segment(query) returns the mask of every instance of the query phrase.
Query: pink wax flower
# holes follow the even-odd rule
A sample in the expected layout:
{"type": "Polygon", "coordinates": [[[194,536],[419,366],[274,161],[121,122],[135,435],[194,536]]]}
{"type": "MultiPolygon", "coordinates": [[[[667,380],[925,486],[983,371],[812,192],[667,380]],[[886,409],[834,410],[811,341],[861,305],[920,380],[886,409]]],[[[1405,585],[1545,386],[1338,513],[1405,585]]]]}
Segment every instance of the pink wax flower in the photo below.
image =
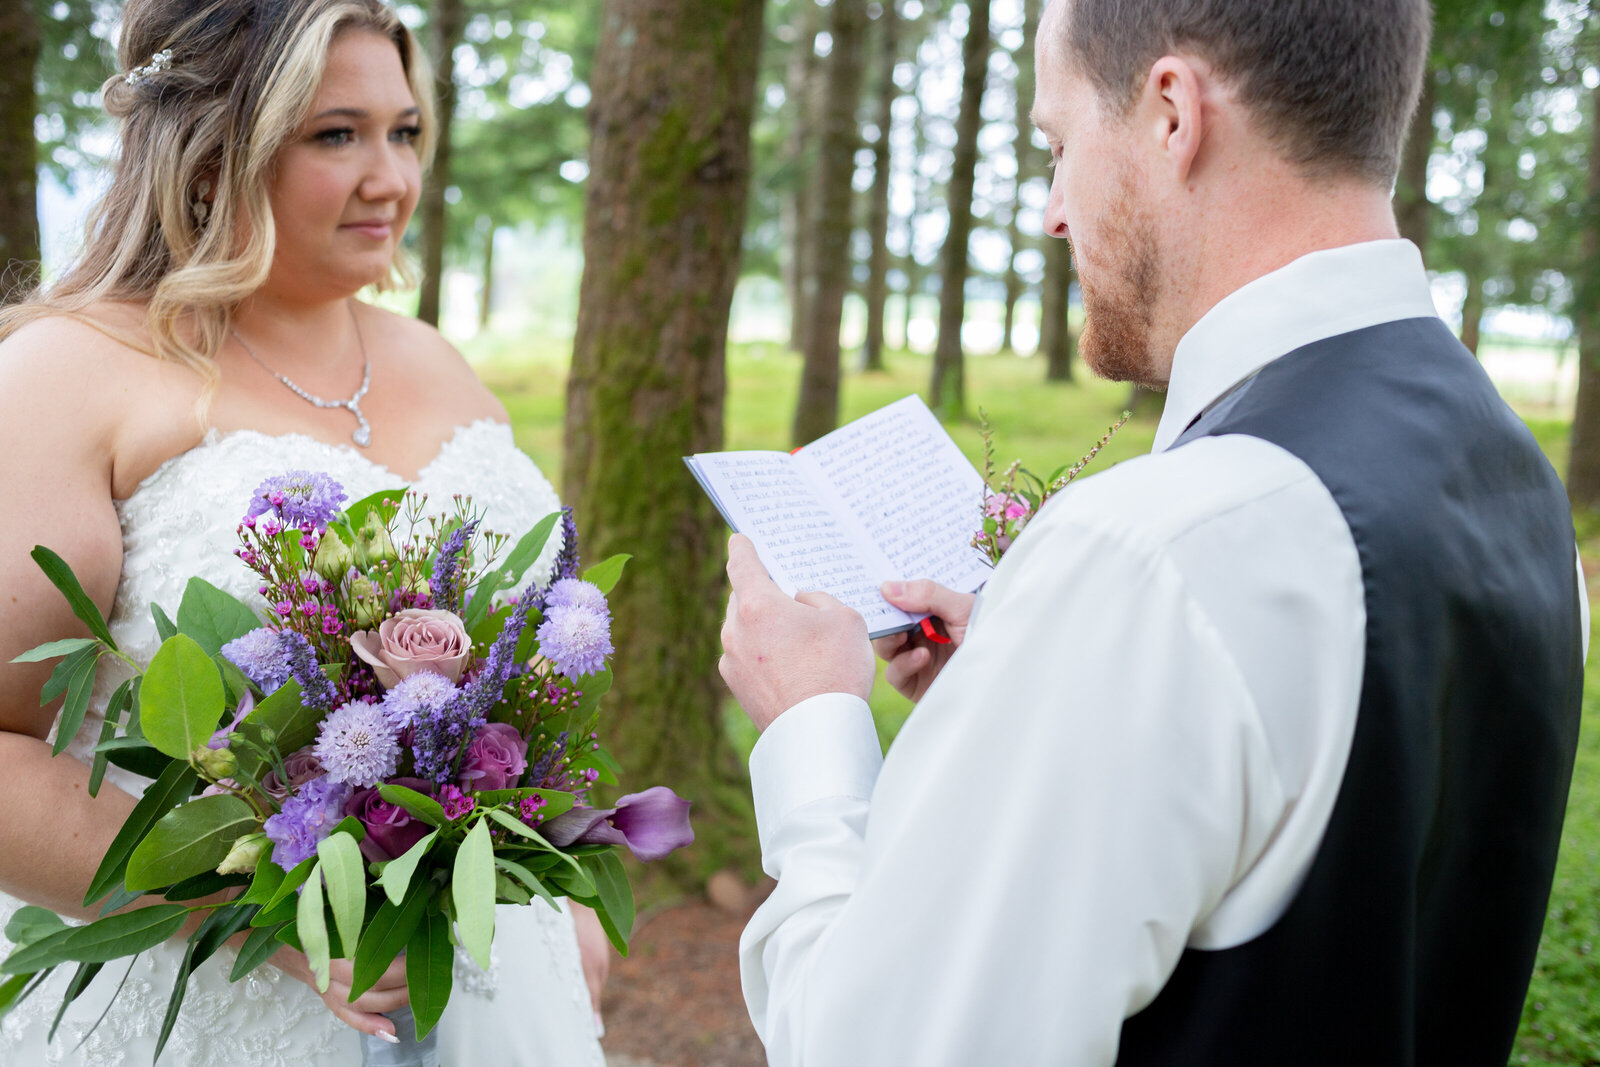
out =
{"type": "Polygon", "coordinates": [[[460,778],[462,786],[477,791],[497,790],[512,787],[526,769],[526,743],[515,727],[504,723],[490,723],[480,729],[467,747],[461,767],[460,778]]]}
{"type": "Polygon", "coordinates": [[[453,683],[458,682],[470,657],[470,642],[463,621],[452,612],[436,609],[429,610],[412,608],[401,611],[381,623],[376,632],[364,630],[351,634],[350,643],[357,656],[370,665],[380,685],[385,689],[392,688],[404,678],[421,671],[430,671],[446,677],[453,683]]]}

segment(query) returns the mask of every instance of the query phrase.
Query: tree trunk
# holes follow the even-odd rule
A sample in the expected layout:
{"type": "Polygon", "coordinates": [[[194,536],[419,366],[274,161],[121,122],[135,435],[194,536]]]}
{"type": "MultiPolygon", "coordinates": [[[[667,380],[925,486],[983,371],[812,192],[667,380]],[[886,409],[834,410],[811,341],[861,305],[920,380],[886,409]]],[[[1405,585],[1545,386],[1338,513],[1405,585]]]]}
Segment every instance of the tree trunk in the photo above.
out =
{"type": "Polygon", "coordinates": [[[982,123],[981,108],[990,51],[990,0],[969,0],[969,25],[963,47],[963,83],[948,197],[950,224],[944,248],[939,317],[939,328],[930,389],[930,406],[945,419],[959,419],[964,414],[964,363],[961,333],[965,312],[965,285],[968,273],[968,244],[972,227],[977,138],[982,123]]]}
{"type": "Polygon", "coordinates": [[[1028,246],[1022,235],[1019,219],[1021,204],[1020,189],[1034,170],[1034,159],[1040,155],[1033,147],[1030,114],[1035,88],[1033,57],[1039,12],[1039,0],[1024,0],[1023,41],[1013,57],[1017,67],[1015,86],[1015,133],[1013,148],[1016,170],[1012,210],[1008,226],[1009,258],[1004,282],[1006,299],[1002,349],[1014,353],[1013,333],[1016,307],[1027,286],[1015,268],[1017,254],[1028,246]]]}
{"type": "Polygon", "coordinates": [[[866,297],[866,331],[862,357],[863,370],[883,371],[884,325],[888,288],[889,252],[887,242],[889,219],[889,189],[891,169],[891,137],[894,103],[900,93],[894,79],[899,53],[899,18],[896,0],[886,0],[879,18],[880,81],[876,121],[878,136],[874,149],[874,178],[871,193],[869,228],[871,249],[866,297]]]}
{"type": "Polygon", "coordinates": [[[1435,108],[1435,91],[1432,68],[1425,70],[1420,100],[1404,146],[1395,194],[1396,220],[1401,237],[1413,242],[1427,258],[1431,205],[1426,195],[1427,168],[1436,137],[1433,116],[1435,108]]]}
{"type": "Polygon", "coordinates": [[[815,192],[817,209],[813,296],[809,300],[803,368],[793,430],[794,445],[805,445],[838,425],[841,356],[840,331],[844,298],[851,284],[852,264],[850,250],[853,219],[855,155],[861,138],[856,116],[861,99],[866,21],[866,0],[833,0],[829,25],[833,48],[828,59],[815,192]]]}
{"type": "Polygon", "coordinates": [[[1045,248],[1046,265],[1041,294],[1040,352],[1046,356],[1046,381],[1069,382],[1074,379],[1073,364],[1074,343],[1069,321],[1070,290],[1074,277],[1070,247],[1065,239],[1048,239],[1045,248]]]}
{"type": "Polygon", "coordinates": [[[1461,313],[1462,319],[1460,334],[1461,343],[1477,357],[1479,349],[1481,321],[1485,312],[1484,279],[1480,270],[1464,270],[1466,290],[1461,313]]]}
{"type": "Polygon", "coordinates": [[[590,563],[623,551],[635,556],[613,599],[615,646],[623,652],[607,712],[607,735],[634,788],[667,783],[694,802],[697,846],[662,861],[666,877],[686,887],[726,864],[753,856],[747,777],[724,737],[721,710],[726,693],[716,673],[724,592],[722,523],[693,479],[685,476],[680,456],[722,448],[727,334],[751,174],[751,130],[762,28],[763,0],[605,0],[592,76],[590,175],[587,181],[583,272],[565,426],[565,499],[575,508],[590,563]]]}
{"type": "Polygon", "coordinates": [[[479,329],[488,329],[493,305],[494,279],[494,260],[496,227],[491,219],[484,237],[479,317],[479,329]]]}
{"type": "Polygon", "coordinates": [[[1591,146],[1588,160],[1587,205],[1583,244],[1584,277],[1578,280],[1579,287],[1575,310],[1578,339],[1579,383],[1571,444],[1568,491],[1574,505],[1590,509],[1600,508],[1600,87],[1591,94],[1591,146]]]}
{"type": "Polygon", "coordinates": [[[786,97],[794,116],[785,148],[792,188],[781,204],[781,225],[788,254],[784,262],[784,279],[790,302],[790,347],[796,351],[805,351],[809,310],[808,289],[811,279],[813,207],[811,194],[813,170],[812,151],[817,69],[816,40],[820,26],[820,11],[815,0],[797,0],[796,36],[789,58],[785,81],[786,97]]]}
{"type": "Polygon", "coordinates": [[[421,218],[421,250],[423,273],[419,296],[418,318],[437,328],[440,319],[443,266],[447,220],[445,193],[450,183],[451,134],[457,94],[453,76],[453,54],[463,35],[466,15],[464,0],[434,0],[430,23],[430,40],[435,67],[437,143],[433,164],[424,184],[419,211],[421,218]]]}
{"type": "Polygon", "coordinates": [[[37,152],[34,127],[37,104],[34,79],[40,48],[40,31],[33,2],[13,0],[0,8],[0,303],[21,296],[37,283],[40,254],[40,242],[37,207],[37,152]]]}

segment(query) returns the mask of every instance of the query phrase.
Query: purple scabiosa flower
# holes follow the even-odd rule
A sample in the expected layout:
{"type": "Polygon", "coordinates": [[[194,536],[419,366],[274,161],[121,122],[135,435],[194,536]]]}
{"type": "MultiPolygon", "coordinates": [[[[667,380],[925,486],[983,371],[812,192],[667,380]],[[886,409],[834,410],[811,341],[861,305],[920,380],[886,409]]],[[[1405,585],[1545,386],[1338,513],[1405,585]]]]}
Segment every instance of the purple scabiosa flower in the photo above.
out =
{"type": "Polygon", "coordinates": [[[265,480],[252,495],[246,517],[254,518],[270,511],[285,525],[322,530],[340,512],[340,505],[348,498],[343,488],[325,473],[292,470],[265,480]]]}
{"type": "Polygon", "coordinates": [[[585,580],[573,578],[561,578],[554,582],[544,597],[546,608],[582,608],[600,612],[609,616],[609,606],[604,593],[593,583],[585,580]]]}
{"type": "Polygon", "coordinates": [[[446,818],[453,821],[463,817],[472,811],[476,806],[476,800],[465,794],[460,789],[453,785],[445,785],[441,789],[437,798],[443,808],[446,818]]]}
{"type": "Polygon", "coordinates": [[[291,669],[278,631],[268,627],[261,627],[245,634],[221,646],[221,654],[238,668],[265,693],[272,693],[291,677],[291,669]]]}
{"type": "Polygon", "coordinates": [[[460,588],[464,550],[477,530],[478,522],[474,520],[465,523],[453,531],[440,546],[432,568],[430,586],[436,606],[459,614],[463,607],[460,588]]]}
{"type": "Polygon", "coordinates": [[[269,839],[274,842],[273,860],[286,871],[315,854],[318,843],[329,835],[343,817],[343,808],[352,792],[349,786],[326,777],[320,777],[307,782],[297,794],[285,800],[280,811],[267,819],[263,827],[269,839]]]}
{"type": "Polygon", "coordinates": [[[609,615],[584,606],[575,605],[564,608],[552,607],[537,632],[540,653],[553,662],[561,674],[574,678],[596,673],[604,668],[606,657],[613,653],[609,615]]]}
{"type": "Polygon", "coordinates": [[[366,787],[395,773],[400,751],[398,739],[399,729],[380,706],[359,701],[352,701],[338,708],[321,723],[314,752],[330,779],[357,787],[366,787]]]}
{"type": "Polygon", "coordinates": [[[403,679],[394,687],[386,691],[382,705],[384,712],[399,730],[409,726],[420,717],[426,717],[444,708],[458,694],[458,688],[446,677],[432,671],[420,671],[403,679]]]}
{"type": "Polygon", "coordinates": [[[288,664],[291,675],[302,686],[302,700],[305,706],[322,711],[330,711],[338,699],[337,689],[318,664],[315,652],[306,637],[294,631],[281,631],[279,636],[284,657],[288,664]]]}

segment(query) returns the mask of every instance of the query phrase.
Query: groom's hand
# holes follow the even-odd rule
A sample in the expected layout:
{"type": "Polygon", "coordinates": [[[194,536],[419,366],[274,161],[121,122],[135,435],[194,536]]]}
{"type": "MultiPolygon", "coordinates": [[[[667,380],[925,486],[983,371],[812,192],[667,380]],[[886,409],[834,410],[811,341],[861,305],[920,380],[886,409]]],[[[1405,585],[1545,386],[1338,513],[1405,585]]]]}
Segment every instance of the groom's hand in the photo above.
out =
{"type": "Polygon", "coordinates": [[[943,624],[949,644],[932,643],[918,630],[883,637],[873,643],[875,651],[887,663],[886,678],[897,691],[912,701],[919,701],[964,639],[975,599],[972,594],[961,593],[928,580],[884,583],[882,594],[891,604],[913,615],[928,614],[936,616],[943,624]]]}
{"type": "Polygon", "coordinates": [[[724,680],[752,722],[762,731],[785,710],[811,697],[827,693],[849,693],[867,700],[876,674],[863,620],[858,613],[824,593],[803,592],[791,599],[770,579],[751,542],[741,534],[730,539],[727,572],[733,587],[721,636],[724,652],[719,667],[724,680]]]}

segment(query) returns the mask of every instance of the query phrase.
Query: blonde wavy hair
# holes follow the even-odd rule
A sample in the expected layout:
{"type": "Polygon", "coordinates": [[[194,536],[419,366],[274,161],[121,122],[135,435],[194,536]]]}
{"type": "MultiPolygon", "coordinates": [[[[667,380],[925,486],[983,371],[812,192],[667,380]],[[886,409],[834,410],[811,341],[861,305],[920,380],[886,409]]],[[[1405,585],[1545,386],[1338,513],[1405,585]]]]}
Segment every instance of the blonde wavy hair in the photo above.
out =
{"type": "MultiPolygon", "coordinates": [[[[83,252],[62,277],[0,312],[0,341],[32,320],[52,315],[68,315],[144,352],[192,368],[203,380],[201,414],[220,378],[216,363],[238,305],[265,283],[273,257],[276,234],[268,196],[274,158],[304,123],[323,75],[330,46],[338,32],[354,29],[378,32],[394,41],[421,114],[418,153],[426,168],[434,147],[432,70],[422,49],[394,11],[380,0],[128,0],[118,49],[120,72],[103,85],[106,112],[120,123],[120,145],[111,185],[88,217],[83,252]],[[125,336],[86,312],[101,300],[144,303],[149,343],[125,336]],[[195,208],[201,198],[212,200],[208,216],[195,208]]],[[[398,253],[379,289],[415,283],[408,256],[398,253]]]]}

